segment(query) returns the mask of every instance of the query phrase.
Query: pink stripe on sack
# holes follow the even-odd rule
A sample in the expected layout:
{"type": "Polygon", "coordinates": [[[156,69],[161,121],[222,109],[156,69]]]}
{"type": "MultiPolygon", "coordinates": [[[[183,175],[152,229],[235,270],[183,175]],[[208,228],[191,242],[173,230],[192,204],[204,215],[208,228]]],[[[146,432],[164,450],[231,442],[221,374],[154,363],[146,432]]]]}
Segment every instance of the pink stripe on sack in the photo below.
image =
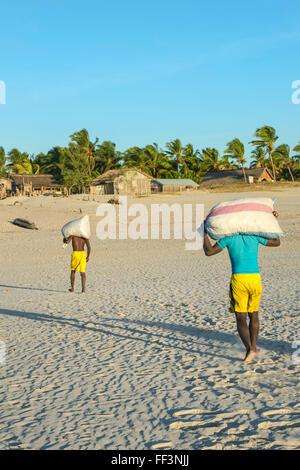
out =
{"type": "Polygon", "coordinates": [[[241,203],[243,204],[238,204],[221,207],[215,209],[209,214],[207,218],[213,217],[214,216],[228,214],[238,212],[256,211],[270,213],[268,214],[272,214],[272,209],[268,206],[263,204],[255,203],[241,203]]]}

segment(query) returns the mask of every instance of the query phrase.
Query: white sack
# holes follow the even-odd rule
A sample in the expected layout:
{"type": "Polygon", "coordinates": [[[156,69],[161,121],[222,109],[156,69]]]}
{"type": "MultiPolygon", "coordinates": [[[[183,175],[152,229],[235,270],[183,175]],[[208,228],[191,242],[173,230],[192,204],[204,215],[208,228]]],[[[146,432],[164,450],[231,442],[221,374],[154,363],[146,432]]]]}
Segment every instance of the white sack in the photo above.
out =
{"type": "Polygon", "coordinates": [[[86,239],[90,239],[91,235],[89,216],[87,215],[86,215],[71,221],[67,223],[63,226],[61,230],[64,237],[67,238],[70,236],[73,236],[82,237],[86,239]]]}
{"type": "Polygon", "coordinates": [[[274,204],[273,198],[259,197],[257,198],[248,198],[236,199],[220,203],[216,205],[212,208],[205,221],[205,227],[207,232],[213,239],[218,240],[227,236],[238,234],[258,235],[270,239],[284,236],[277,219],[272,213],[274,204]]]}

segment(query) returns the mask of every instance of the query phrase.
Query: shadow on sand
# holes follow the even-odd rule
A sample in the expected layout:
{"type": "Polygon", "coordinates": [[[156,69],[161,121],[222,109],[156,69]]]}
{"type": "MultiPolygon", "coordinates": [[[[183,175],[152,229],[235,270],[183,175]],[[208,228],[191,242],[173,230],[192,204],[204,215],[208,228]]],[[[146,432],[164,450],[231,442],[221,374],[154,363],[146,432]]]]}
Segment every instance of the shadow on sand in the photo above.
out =
{"type": "Polygon", "coordinates": [[[66,293],[66,289],[65,291],[59,290],[49,289],[41,288],[37,288],[25,286],[18,286],[6,285],[0,284],[0,288],[3,287],[3,288],[16,289],[32,290],[37,291],[43,291],[61,293],[66,293]]]}
{"type": "MultiPolygon", "coordinates": [[[[114,318],[104,318],[99,322],[88,320],[86,324],[79,320],[31,312],[23,312],[15,310],[0,309],[0,314],[13,317],[18,317],[33,321],[39,321],[48,323],[52,323],[116,337],[116,338],[143,342],[146,345],[153,343],[154,346],[168,347],[185,351],[196,354],[203,354],[214,357],[222,357],[235,362],[240,362],[241,359],[230,355],[231,348],[239,341],[237,332],[231,333],[221,332],[216,330],[179,325],[162,322],[114,318]],[[179,332],[184,338],[171,335],[175,332],[179,332]],[[191,336],[197,338],[197,341],[191,340],[191,336]],[[210,347],[214,347],[214,351],[210,352],[210,347]],[[229,348],[229,355],[224,354],[229,348]],[[125,331],[117,332],[113,330],[123,330],[125,331]],[[215,352],[216,347],[220,352],[215,352]],[[137,325],[141,329],[136,329],[137,325]],[[163,334],[165,330],[168,334],[163,334]],[[96,326],[89,326],[92,324],[96,326]]],[[[282,340],[276,341],[270,340],[262,337],[260,340],[260,346],[268,350],[279,353],[290,353],[291,349],[290,344],[282,340]]]]}

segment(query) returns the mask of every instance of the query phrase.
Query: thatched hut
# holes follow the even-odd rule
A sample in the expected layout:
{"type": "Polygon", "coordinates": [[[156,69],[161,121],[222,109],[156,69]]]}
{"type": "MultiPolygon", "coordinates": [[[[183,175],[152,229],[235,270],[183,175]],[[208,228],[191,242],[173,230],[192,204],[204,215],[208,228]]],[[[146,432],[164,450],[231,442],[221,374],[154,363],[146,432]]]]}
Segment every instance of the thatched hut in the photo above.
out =
{"type": "Polygon", "coordinates": [[[10,195],[12,190],[12,183],[10,179],[2,177],[0,177],[0,199],[3,199],[10,195]]]}
{"type": "Polygon", "coordinates": [[[174,192],[188,190],[194,190],[198,188],[199,184],[190,179],[153,179],[151,185],[152,192],[174,192]]]}
{"type": "MultiPolygon", "coordinates": [[[[208,172],[204,177],[201,183],[201,188],[223,185],[242,183],[244,183],[244,175],[242,169],[229,169],[231,170],[212,171],[208,172]]],[[[273,181],[272,175],[268,169],[264,168],[245,168],[247,183],[255,183],[265,181],[273,181]]]]}
{"type": "Polygon", "coordinates": [[[97,195],[127,195],[139,197],[142,196],[147,196],[151,194],[151,183],[152,177],[138,169],[130,168],[121,168],[107,171],[95,179],[90,184],[90,194],[97,195]]]}
{"type": "Polygon", "coordinates": [[[40,194],[55,193],[59,191],[65,191],[65,187],[57,183],[52,175],[48,174],[35,175],[37,174],[16,174],[10,176],[12,183],[12,192],[15,194],[31,195],[36,194],[40,194]]]}

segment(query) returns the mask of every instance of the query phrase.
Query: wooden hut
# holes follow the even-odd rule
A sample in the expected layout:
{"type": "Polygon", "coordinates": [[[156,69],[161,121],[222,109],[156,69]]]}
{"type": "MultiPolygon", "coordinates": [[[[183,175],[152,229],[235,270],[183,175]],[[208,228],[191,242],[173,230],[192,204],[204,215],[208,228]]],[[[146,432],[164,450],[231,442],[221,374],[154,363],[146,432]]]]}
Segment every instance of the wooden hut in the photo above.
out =
{"type": "Polygon", "coordinates": [[[0,199],[3,199],[10,195],[12,190],[12,183],[10,179],[2,177],[0,177],[0,199]]]}
{"type": "Polygon", "coordinates": [[[97,195],[127,195],[139,197],[143,196],[147,196],[151,194],[151,183],[152,177],[138,169],[130,168],[121,168],[107,171],[95,179],[90,184],[90,194],[97,195]]]}
{"type": "Polygon", "coordinates": [[[188,190],[194,190],[198,188],[199,186],[197,183],[190,179],[153,179],[151,184],[152,192],[174,192],[188,190]]]}
{"type": "Polygon", "coordinates": [[[65,192],[65,187],[57,183],[52,175],[48,174],[43,174],[39,175],[33,174],[16,174],[10,176],[12,183],[12,192],[15,194],[29,195],[48,194],[55,193],[59,191],[65,192]]]}
{"type": "MultiPolygon", "coordinates": [[[[208,172],[204,177],[201,183],[201,188],[223,185],[242,183],[244,183],[244,175],[242,169],[229,169],[231,170],[212,171],[208,172]]],[[[272,176],[269,170],[265,168],[245,168],[245,171],[247,183],[255,183],[264,181],[268,181],[272,182],[273,180],[272,176]]]]}

